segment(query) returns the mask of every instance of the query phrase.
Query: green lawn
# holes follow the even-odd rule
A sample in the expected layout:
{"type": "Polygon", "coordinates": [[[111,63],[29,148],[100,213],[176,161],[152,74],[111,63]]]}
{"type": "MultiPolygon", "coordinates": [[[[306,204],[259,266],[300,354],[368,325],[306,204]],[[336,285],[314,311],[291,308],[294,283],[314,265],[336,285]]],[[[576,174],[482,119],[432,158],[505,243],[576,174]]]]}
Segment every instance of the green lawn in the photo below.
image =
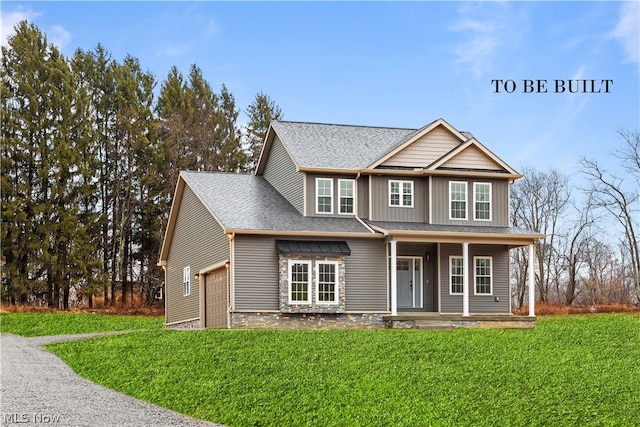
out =
{"type": "Polygon", "coordinates": [[[58,312],[41,313],[35,312],[31,313],[0,313],[0,332],[9,333],[28,337],[41,336],[71,334],[130,330],[159,329],[163,327],[164,317],[136,316],[125,316],[84,313],[58,312]]]}
{"type": "Polygon", "coordinates": [[[82,375],[106,386],[159,405],[196,417],[233,426],[363,426],[494,425],[498,426],[567,425],[637,425],[640,414],[640,314],[596,314],[577,316],[539,318],[536,330],[462,330],[435,332],[402,330],[300,331],[238,330],[177,331],[159,330],[57,344],[48,347],[82,375]]]}

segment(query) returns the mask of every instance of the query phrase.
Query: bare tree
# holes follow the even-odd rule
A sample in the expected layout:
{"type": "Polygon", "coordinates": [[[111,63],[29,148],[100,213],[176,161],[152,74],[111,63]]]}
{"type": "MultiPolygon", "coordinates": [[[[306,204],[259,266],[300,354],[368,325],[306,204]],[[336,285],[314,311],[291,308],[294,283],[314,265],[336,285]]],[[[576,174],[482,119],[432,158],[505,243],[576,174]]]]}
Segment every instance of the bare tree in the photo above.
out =
{"type": "MultiPolygon", "coordinates": [[[[560,261],[557,253],[554,249],[562,214],[570,200],[569,180],[567,176],[554,169],[544,172],[526,167],[523,171],[525,178],[515,183],[512,189],[511,198],[511,204],[512,222],[514,226],[522,227],[547,236],[545,240],[537,243],[535,248],[537,260],[536,271],[536,282],[540,301],[545,302],[549,300],[549,291],[552,284],[557,282],[560,265],[560,261]]],[[[516,273],[516,283],[523,283],[523,278],[526,274],[527,263],[523,261],[523,254],[514,251],[514,265],[520,269],[516,273]]],[[[518,284],[518,299],[523,298],[524,290],[518,284]]]]}
{"type": "Polygon", "coordinates": [[[640,132],[620,131],[619,133],[624,141],[624,146],[616,152],[615,156],[621,160],[626,174],[611,173],[602,168],[596,160],[582,158],[583,171],[590,183],[589,191],[593,206],[603,210],[621,225],[623,236],[619,239],[625,254],[624,259],[628,264],[629,276],[635,290],[636,296],[640,300],[640,241],[640,225],[635,217],[640,209],[636,206],[640,201],[639,187],[640,183],[640,132]]]}

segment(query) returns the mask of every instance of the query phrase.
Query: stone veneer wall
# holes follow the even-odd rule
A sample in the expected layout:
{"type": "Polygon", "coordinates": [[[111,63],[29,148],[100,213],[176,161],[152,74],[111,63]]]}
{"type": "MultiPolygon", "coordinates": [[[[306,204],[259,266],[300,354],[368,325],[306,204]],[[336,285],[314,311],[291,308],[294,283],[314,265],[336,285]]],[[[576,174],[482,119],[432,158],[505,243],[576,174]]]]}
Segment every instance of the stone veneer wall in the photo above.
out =
{"type": "Polygon", "coordinates": [[[167,325],[166,328],[171,329],[177,329],[181,330],[192,329],[200,329],[200,323],[199,319],[195,319],[197,320],[185,321],[187,322],[174,323],[170,325],[167,325]]]}
{"type": "Polygon", "coordinates": [[[231,313],[231,328],[238,328],[275,329],[361,329],[384,328],[385,325],[382,319],[383,315],[374,313],[341,313],[337,314],[327,313],[237,313],[231,313]]]}
{"type": "Polygon", "coordinates": [[[344,313],[345,309],[345,282],[346,273],[345,260],[344,256],[337,256],[329,257],[325,256],[301,255],[289,255],[285,256],[281,254],[279,257],[279,289],[280,311],[290,313],[344,313]],[[311,276],[311,304],[289,304],[289,287],[288,260],[298,260],[311,261],[311,270],[309,273],[311,276]],[[338,304],[321,304],[316,301],[316,291],[317,287],[316,278],[316,261],[338,261],[338,304]]]}

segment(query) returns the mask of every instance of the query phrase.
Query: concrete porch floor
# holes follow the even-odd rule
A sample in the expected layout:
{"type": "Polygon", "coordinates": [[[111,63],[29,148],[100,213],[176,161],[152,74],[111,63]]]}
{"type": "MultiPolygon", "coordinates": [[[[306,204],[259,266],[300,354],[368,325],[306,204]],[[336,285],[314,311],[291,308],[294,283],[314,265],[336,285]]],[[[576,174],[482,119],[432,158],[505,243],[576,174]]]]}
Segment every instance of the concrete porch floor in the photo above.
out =
{"type": "Polygon", "coordinates": [[[448,314],[417,312],[402,312],[395,316],[383,316],[383,321],[386,327],[399,329],[404,328],[409,328],[427,330],[452,330],[458,328],[494,328],[517,329],[535,329],[536,317],[505,314],[472,314],[469,316],[463,316],[459,314],[448,314]]]}

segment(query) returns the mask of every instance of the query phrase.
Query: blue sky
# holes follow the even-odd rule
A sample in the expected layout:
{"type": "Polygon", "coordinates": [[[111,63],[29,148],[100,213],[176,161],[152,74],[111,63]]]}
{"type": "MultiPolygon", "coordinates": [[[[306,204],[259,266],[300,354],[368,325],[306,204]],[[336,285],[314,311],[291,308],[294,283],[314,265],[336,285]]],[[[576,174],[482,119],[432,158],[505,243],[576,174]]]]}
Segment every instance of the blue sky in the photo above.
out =
{"type": "Polygon", "coordinates": [[[609,161],[608,155],[620,144],[616,129],[640,129],[640,2],[172,2],[39,2],[1,1],[2,45],[15,23],[24,18],[33,23],[69,57],[77,48],[92,50],[99,42],[120,61],[127,53],[138,58],[144,68],[155,74],[159,88],[173,64],[187,76],[190,64],[197,64],[216,91],[224,82],[241,108],[246,108],[260,90],[270,96],[283,110],[285,120],[417,128],[441,117],[460,130],[472,132],[477,139],[518,170],[527,165],[542,170],[556,168],[576,176],[581,156],[609,161]],[[604,92],[601,80],[613,80],[608,93],[555,93],[554,80],[595,79],[595,88],[604,92]],[[546,80],[547,93],[523,93],[525,79],[546,80]],[[514,80],[514,92],[495,92],[494,80],[514,80]]]}

